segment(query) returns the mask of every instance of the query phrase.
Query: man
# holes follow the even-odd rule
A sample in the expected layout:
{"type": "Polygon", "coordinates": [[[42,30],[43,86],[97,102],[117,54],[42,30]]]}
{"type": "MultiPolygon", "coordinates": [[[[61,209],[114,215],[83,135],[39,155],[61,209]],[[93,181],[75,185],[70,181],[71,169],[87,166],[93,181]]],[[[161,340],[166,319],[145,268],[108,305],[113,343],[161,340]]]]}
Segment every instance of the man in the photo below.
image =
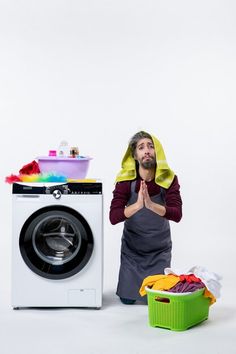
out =
{"type": "Polygon", "coordinates": [[[122,161],[122,169],[118,175],[116,180],[116,184],[110,209],[110,220],[113,225],[124,221],[124,227],[121,248],[121,260],[117,293],[123,303],[128,304],[134,304],[136,300],[147,301],[139,295],[139,290],[144,278],[150,275],[163,274],[164,268],[170,267],[172,246],[169,220],[180,222],[182,215],[182,202],[179,189],[180,189],[177,177],[167,164],[164,152],[161,143],[153,136],[141,130],[131,138],[128,148],[122,161]]]}

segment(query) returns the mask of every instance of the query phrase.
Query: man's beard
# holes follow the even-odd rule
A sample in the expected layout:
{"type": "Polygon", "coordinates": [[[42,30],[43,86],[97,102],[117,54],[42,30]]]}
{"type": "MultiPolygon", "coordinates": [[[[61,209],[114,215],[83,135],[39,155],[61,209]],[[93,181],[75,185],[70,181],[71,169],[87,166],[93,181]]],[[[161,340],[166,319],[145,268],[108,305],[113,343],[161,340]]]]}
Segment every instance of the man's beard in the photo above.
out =
{"type": "Polygon", "coordinates": [[[154,168],[156,167],[156,163],[155,159],[152,158],[148,161],[140,161],[140,165],[145,169],[149,170],[154,168]]]}

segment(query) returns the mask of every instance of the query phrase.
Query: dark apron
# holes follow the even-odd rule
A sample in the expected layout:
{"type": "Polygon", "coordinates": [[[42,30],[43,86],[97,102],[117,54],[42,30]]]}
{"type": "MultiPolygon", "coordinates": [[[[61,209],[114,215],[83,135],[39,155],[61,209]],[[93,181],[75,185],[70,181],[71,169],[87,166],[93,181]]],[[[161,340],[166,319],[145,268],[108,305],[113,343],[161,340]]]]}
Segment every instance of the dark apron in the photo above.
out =
{"type": "MultiPolygon", "coordinates": [[[[172,246],[170,228],[168,220],[151,211],[144,207],[125,221],[121,246],[121,262],[119,274],[119,279],[117,289],[117,295],[120,297],[129,299],[140,300],[146,302],[146,297],[141,297],[138,293],[144,278],[150,275],[163,274],[166,267],[170,267],[171,257],[171,250],[172,246]]],[[[138,195],[135,191],[136,180],[131,183],[131,196],[128,205],[135,203],[137,200],[138,195]]],[[[156,203],[163,205],[165,198],[164,191],[161,187],[161,193],[150,198],[151,200],[156,203]]]]}

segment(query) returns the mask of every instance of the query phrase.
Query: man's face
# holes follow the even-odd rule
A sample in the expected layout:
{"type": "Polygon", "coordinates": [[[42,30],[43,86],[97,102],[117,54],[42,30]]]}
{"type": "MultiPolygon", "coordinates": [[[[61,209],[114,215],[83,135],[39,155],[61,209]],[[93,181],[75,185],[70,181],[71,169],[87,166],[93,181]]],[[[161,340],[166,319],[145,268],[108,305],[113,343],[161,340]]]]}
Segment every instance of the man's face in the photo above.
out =
{"type": "Polygon", "coordinates": [[[139,164],[140,165],[145,169],[151,169],[155,167],[156,163],[156,156],[153,141],[147,138],[142,138],[144,139],[140,139],[137,144],[134,156],[135,160],[137,160],[139,164]]]}

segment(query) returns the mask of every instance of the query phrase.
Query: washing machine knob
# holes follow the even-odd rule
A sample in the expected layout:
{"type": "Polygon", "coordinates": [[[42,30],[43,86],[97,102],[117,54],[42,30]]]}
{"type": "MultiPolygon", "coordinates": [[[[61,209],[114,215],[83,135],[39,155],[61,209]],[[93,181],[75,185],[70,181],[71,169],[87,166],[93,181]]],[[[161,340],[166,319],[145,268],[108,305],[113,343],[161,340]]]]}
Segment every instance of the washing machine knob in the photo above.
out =
{"type": "Polygon", "coordinates": [[[52,193],[55,199],[60,199],[61,198],[61,194],[62,194],[60,190],[57,189],[52,192],[54,193],[52,193]]]}

